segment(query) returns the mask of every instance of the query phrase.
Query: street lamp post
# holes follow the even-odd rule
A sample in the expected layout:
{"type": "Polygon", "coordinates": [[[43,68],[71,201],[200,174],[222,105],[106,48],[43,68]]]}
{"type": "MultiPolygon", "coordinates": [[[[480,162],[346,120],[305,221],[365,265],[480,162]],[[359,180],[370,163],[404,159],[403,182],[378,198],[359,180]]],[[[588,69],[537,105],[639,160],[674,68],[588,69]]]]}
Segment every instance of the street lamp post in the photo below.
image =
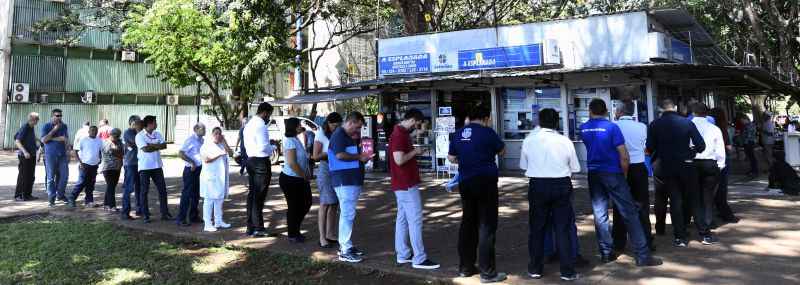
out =
{"type": "Polygon", "coordinates": [[[201,99],[200,95],[201,89],[200,85],[202,80],[202,77],[198,75],[195,79],[196,79],[196,106],[196,123],[199,123],[200,115],[200,105],[201,99]]]}

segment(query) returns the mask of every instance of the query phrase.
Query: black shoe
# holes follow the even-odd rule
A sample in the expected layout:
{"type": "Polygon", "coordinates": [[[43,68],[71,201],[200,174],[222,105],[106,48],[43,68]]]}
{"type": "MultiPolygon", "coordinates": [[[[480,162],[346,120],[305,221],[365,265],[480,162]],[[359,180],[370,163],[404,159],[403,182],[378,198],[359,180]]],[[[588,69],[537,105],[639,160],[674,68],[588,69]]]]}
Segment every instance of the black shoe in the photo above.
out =
{"type": "Polygon", "coordinates": [[[168,213],[167,214],[163,214],[161,218],[161,220],[167,221],[175,219],[173,217],[173,216],[168,213]]]}
{"type": "Polygon", "coordinates": [[[436,269],[440,268],[440,264],[439,264],[428,259],[423,262],[419,264],[412,264],[412,267],[416,269],[425,269],[429,270],[436,269]]]}
{"type": "Polygon", "coordinates": [[[687,247],[688,243],[686,240],[677,238],[673,242],[673,246],[678,247],[687,247]]]}
{"type": "Polygon", "coordinates": [[[319,247],[325,249],[330,249],[335,247],[336,246],[331,243],[330,243],[323,245],[320,241],[319,243],[319,247]]]}
{"type": "Polygon", "coordinates": [[[480,279],[481,283],[495,283],[503,281],[507,279],[507,274],[502,272],[498,272],[495,276],[491,277],[483,277],[483,275],[480,279]]]}
{"type": "Polygon", "coordinates": [[[574,281],[578,279],[579,279],[579,275],[576,273],[577,274],[567,275],[561,275],[560,279],[564,281],[574,281]]]}
{"type": "Polygon", "coordinates": [[[302,236],[296,236],[292,237],[289,237],[288,239],[290,243],[303,243],[305,242],[305,238],[302,236]]]}
{"type": "Polygon", "coordinates": [[[733,216],[734,217],[728,217],[723,219],[724,222],[727,223],[735,224],[739,222],[741,220],[737,217],[733,216]]]}
{"type": "Polygon", "coordinates": [[[15,197],[14,200],[18,202],[22,202],[27,201],[22,197],[15,197]]]}
{"type": "Polygon", "coordinates": [[[612,253],[613,254],[605,255],[601,255],[600,262],[604,264],[612,262],[616,260],[617,259],[617,255],[612,253]]]}
{"type": "Polygon", "coordinates": [[[636,266],[641,267],[659,266],[663,264],[663,262],[660,258],[650,257],[644,260],[637,260],[636,262],[636,266]]]}
{"type": "Polygon", "coordinates": [[[527,276],[532,279],[540,279],[542,278],[542,274],[540,273],[534,273],[528,272],[527,276]]]}
{"type": "Polygon", "coordinates": [[[326,241],[330,244],[337,245],[339,244],[337,240],[333,240],[329,239],[326,238],[326,241]]]}
{"type": "Polygon", "coordinates": [[[364,256],[365,254],[364,252],[355,247],[351,247],[349,253],[353,254],[357,256],[364,256]]]}
{"type": "Polygon", "coordinates": [[[183,221],[176,223],[178,226],[183,227],[187,227],[191,226],[191,224],[184,221],[183,221]]]}
{"type": "Polygon", "coordinates": [[[707,235],[702,238],[702,244],[705,245],[711,245],[715,244],[719,242],[717,238],[712,235],[707,235]]]}
{"type": "Polygon", "coordinates": [[[460,270],[459,273],[459,277],[465,278],[470,277],[474,275],[479,273],[477,269],[475,268],[470,268],[472,269],[460,270]]]}
{"type": "Polygon", "coordinates": [[[38,200],[39,198],[35,196],[30,195],[25,197],[24,198],[24,199],[29,201],[32,200],[38,200]]]}

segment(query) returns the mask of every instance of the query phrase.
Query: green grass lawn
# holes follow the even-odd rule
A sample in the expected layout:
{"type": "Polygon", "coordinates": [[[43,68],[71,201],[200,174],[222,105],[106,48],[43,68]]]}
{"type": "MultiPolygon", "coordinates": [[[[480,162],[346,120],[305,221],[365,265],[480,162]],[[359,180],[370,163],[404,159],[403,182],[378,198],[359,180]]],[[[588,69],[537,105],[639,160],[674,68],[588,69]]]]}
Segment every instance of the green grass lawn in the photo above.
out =
{"type": "Polygon", "coordinates": [[[369,270],[356,268],[336,263],[316,262],[300,257],[275,254],[264,251],[211,245],[177,240],[173,237],[139,233],[103,222],[89,222],[70,219],[45,218],[40,219],[0,222],[0,284],[234,284],[369,284],[378,282],[386,284],[409,284],[422,282],[369,270]]]}

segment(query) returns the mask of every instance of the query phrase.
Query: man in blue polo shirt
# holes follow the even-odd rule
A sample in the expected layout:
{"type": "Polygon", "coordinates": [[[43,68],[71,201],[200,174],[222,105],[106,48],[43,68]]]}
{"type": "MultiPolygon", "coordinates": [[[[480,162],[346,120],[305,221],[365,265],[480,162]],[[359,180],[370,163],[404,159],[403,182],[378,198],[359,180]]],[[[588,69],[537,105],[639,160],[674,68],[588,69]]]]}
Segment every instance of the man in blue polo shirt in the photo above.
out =
{"type": "Polygon", "coordinates": [[[356,208],[359,196],[361,192],[364,178],[363,163],[370,160],[371,156],[362,152],[359,148],[360,134],[364,121],[363,115],[358,112],[351,112],[345,120],[343,125],[335,130],[331,136],[329,145],[328,154],[331,182],[340,203],[340,211],[338,240],[340,245],[339,256],[340,261],[356,263],[362,261],[363,252],[353,246],[352,239],[353,225],[356,214],[356,208]]]}
{"type": "Polygon", "coordinates": [[[69,134],[67,125],[62,121],[63,112],[59,109],[54,109],[51,113],[51,122],[44,124],[41,130],[41,140],[44,146],[46,178],[46,188],[48,195],[50,207],[54,206],[57,198],[67,204],[65,193],[69,174],[68,171],[69,156],[67,152],[67,145],[69,134]]]}
{"type": "Polygon", "coordinates": [[[497,134],[490,126],[490,113],[488,109],[477,107],[468,115],[469,123],[455,133],[454,139],[450,142],[448,160],[459,165],[459,188],[462,204],[462,218],[459,234],[458,249],[460,258],[459,275],[465,278],[480,272],[480,278],[482,283],[500,282],[506,279],[506,273],[496,272],[495,257],[495,240],[498,221],[498,170],[494,157],[503,153],[505,145],[497,134]],[[474,267],[477,258],[478,268],[474,267]]]}
{"type": "Polygon", "coordinates": [[[587,150],[587,162],[589,186],[594,216],[595,226],[602,263],[613,262],[616,258],[613,251],[613,245],[608,216],[608,207],[609,199],[613,204],[615,209],[619,211],[625,222],[635,254],[636,266],[656,266],[662,264],[661,260],[651,256],[642,227],[638,219],[638,207],[632,197],[626,178],[630,161],[623,135],[619,127],[608,120],[608,112],[605,101],[601,99],[593,99],[589,105],[591,119],[587,122],[580,126],[580,134],[587,150]]]}

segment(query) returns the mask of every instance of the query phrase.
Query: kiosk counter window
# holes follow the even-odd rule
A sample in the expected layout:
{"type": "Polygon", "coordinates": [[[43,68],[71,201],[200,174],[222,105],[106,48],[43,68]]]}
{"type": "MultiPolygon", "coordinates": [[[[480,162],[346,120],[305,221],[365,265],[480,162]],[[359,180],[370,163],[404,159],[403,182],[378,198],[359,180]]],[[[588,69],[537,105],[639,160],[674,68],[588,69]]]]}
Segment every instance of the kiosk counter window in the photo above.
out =
{"type": "Polygon", "coordinates": [[[590,119],[589,103],[596,98],[604,100],[608,109],[608,119],[612,121],[616,121],[616,114],[618,109],[626,102],[631,101],[635,107],[634,117],[640,122],[648,123],[646,89],[645,85],[625,85],[621,86],[594,88],[584,88],[572,89],[569,91],[571,100],[569,106],[570,112],[569,117],[570,137],[575,141],[581,141],[577,131],[579,127],[590,119]]]}
{"type": "Polygon", "coordinates": [[[504,88],[502,93],[503,97],[503,138],[506,140],[523,140],[538,124],[538,111],[548,108],[554,109],[560,113],[561,109],[561,91],[560,87],[538,87],[536,88],[504,88]]]}

